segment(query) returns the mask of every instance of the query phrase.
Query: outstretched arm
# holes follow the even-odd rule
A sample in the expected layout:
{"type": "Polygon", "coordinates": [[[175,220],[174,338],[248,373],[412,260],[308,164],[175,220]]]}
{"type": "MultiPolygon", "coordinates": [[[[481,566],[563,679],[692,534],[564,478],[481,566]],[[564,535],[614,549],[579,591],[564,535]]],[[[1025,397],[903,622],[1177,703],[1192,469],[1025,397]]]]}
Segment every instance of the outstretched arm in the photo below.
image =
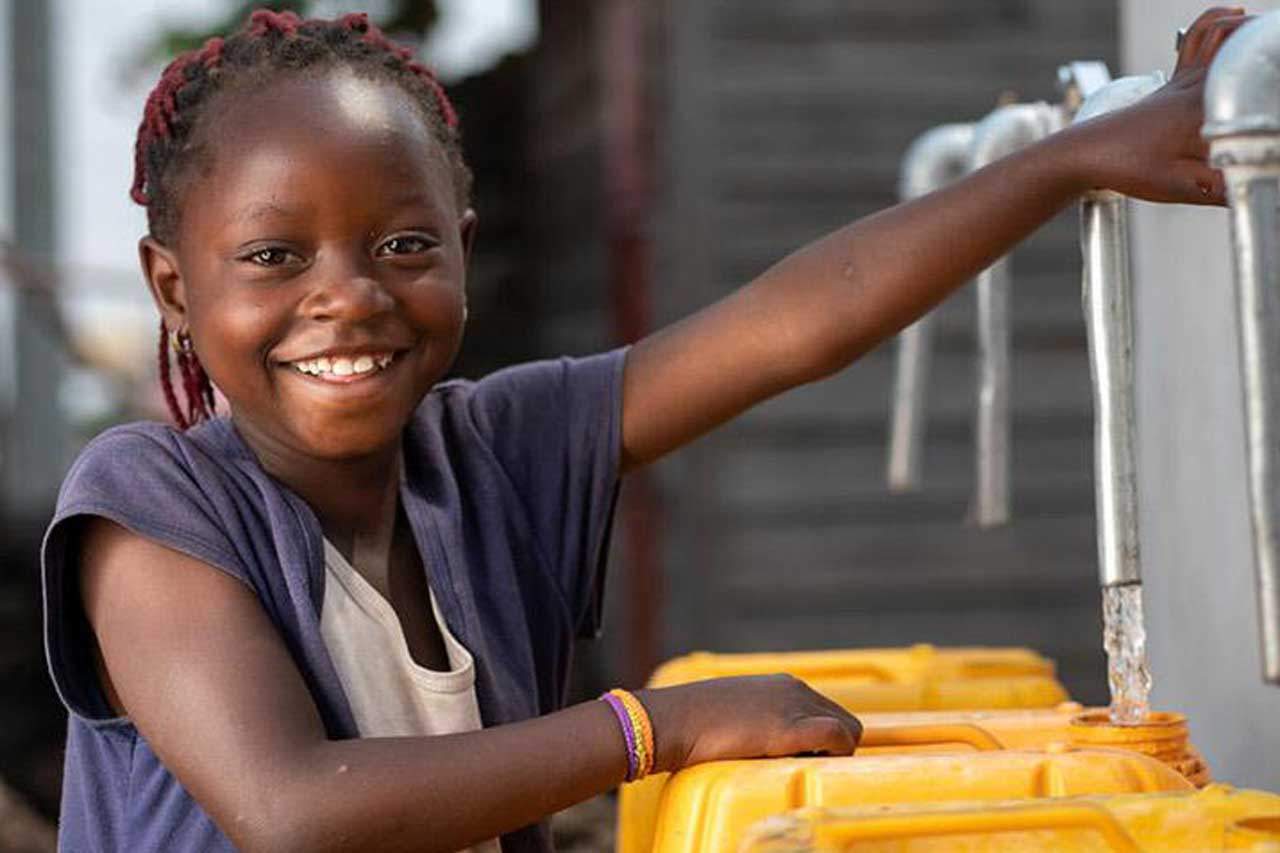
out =
{"type": "Polygon", "coordinates": [[[1246,19],[1236,9],[1214,9],[1200,16],[1185,39],[1176,72],[1167,86],[1133,108],[1070,128],[979,171],[941,191],[860,220],[794,253],[730,296],[638,343],[629,355],[624,384],[623,461],[627,469],[650,462],[779,392],[835,373],[922,315],[1089,189],[1103,187],[1152,201],[1221,205],[1224,197],[1220,175],[1207,166],[1201,137],[1203,83],[1209,63],[1224,39],[1246,19]]]}

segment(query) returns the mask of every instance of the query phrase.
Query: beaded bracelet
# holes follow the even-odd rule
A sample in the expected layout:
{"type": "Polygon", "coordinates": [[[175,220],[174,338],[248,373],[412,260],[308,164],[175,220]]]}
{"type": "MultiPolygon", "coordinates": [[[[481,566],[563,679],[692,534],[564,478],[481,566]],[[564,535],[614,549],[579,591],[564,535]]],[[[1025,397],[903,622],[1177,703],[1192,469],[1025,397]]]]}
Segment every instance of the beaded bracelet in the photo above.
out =
{"type": "Polygon", "coordinates": [[[641,748],[640,752],[642,759],[639,775],[641,779],[652,772],[656,758],[652,725],[647,712],[642,703],[631,693],[624,691],[619,691],[619,697],[627,709],[639,735],[637,739],[641,748]]]}
{"type": "Polygon", "coordinates": [[[633,782],[643,778],[653,771],[655,757],[653,732],[651,722],[645,709],[636,697],[625,690],[613,689],[601,697],[613,710],[622,729],[627,748],[628,770],[626,781],[633,782]]]}

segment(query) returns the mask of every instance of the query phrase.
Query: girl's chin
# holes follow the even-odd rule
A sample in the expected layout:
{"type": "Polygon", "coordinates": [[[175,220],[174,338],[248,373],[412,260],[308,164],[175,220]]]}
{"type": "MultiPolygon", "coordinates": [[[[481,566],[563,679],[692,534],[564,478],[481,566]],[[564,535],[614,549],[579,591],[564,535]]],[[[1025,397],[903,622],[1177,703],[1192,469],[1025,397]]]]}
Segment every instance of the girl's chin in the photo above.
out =
{"type": "Polygon", "coordinates": [[[265,452],[268,456],[295,455],[330,461],[363,457],[391,447],[396,447],[416,407],[405,395],[388,395],[361,407],[330,406],[310,400],[283,395],[269,411],[249,411],[232,406],[232,418],[241,434],[260,455],[265,452]]]}

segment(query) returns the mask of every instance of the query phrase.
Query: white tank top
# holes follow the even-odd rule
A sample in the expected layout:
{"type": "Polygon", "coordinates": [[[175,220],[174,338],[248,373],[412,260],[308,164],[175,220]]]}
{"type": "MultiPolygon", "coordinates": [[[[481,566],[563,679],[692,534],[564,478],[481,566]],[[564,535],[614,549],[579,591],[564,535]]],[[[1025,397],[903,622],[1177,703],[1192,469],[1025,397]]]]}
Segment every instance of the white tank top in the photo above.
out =
{"type": "MultiPolygon", "coordinates": [[[[389,602],[364,578],[328,540],[324,540],[326,579],[320,630],[347,697],[361,737],[428,736],[474,731],[482,728],[475,688],[475,673],[472,655],[451,633],[440,614],[433,592],[430,596],[432,613],[448,653],[449,671],[434,671],[413,662],[399,620],[389,602]]],[[[496,839],[470,848],[468,853],[500,853],[496,839]]]]}

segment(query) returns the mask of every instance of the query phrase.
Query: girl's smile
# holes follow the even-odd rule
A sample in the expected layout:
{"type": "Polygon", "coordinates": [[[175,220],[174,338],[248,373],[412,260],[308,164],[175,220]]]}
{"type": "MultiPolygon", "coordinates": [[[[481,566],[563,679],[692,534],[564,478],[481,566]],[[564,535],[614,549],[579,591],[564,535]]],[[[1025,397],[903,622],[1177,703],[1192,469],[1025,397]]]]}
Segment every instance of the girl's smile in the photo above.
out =
{"type": "Polygon", "coordinates": [[[261,457],[343,459],[393,449],[418,403],[448,369],[460,343],[463,325],[465,262],[475,216],[459,209],[449,165],[426,123],[420,106],[393,84],[334,69],[317,75],[293,75],[261,89],[221,94],[196,132],[197,158],[185,181],[183,214],[175,248],[144,241],[143,257],[171,328],[187,328],[207,373],[230,401],[235,424],[261,457]]]}

